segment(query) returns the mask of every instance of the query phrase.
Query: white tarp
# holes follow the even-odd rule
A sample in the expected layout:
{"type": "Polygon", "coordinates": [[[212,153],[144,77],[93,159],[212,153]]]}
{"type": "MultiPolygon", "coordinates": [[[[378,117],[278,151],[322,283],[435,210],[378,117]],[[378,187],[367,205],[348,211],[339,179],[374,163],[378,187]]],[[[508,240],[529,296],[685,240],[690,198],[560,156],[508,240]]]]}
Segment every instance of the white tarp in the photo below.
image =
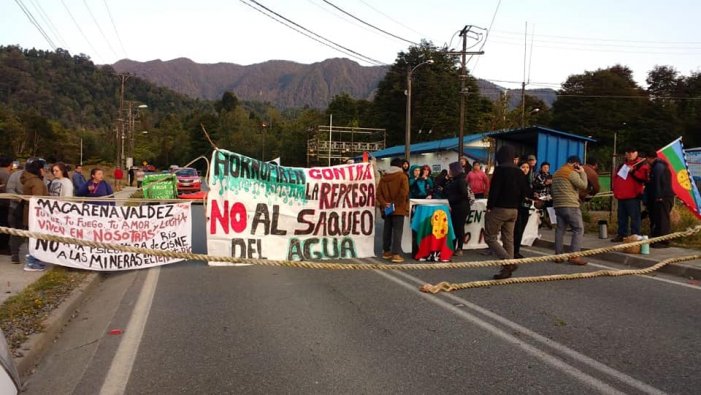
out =
{"type": "MultiPolygon", "coordinates": [[[[374,257],[375,199],[374,173],[368,163],[344,165],[329,167],[300,168],[280,166],[275,163],[264,162],[225,150],[214,150],[211,163],[207,211],[207,245],[209,255],[243,258],[285,260],[340,259],[374,257]]],[[[215,266],[222,263],[209,262],[215,266]]]]}
{"type": "MultiPolygon", "coordinates": [[[[190,203],[132,206],[99,205],[42,198],[31,198],[29,204],[29,231],[93,241],[152,249],[185,252],[191,252],[192,239],[191,235],[192,221],[190,203]]],[[[29,253],[37,259],[59,265],[89,270],[104,271],[126,270],[146,268],[180,261],[183,259],[176,259],[124,252],[108,249],[88,247],[30,238],[29,253]]]]}

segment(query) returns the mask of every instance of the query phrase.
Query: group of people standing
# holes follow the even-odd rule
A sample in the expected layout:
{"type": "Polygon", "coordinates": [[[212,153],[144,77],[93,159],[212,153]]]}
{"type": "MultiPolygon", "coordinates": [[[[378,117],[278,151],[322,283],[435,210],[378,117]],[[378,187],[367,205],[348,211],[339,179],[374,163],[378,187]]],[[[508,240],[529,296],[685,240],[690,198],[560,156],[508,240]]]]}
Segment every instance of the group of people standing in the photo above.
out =
{"type": "MultiPolygon", "coordinates": [[[[503,145],[496,154],[497,164],[492,180],[492,187],[488,197],[485,230],[485,241],[500,259],[522,258],[520,251],[521,240],[532,209],[538,207],[553,207],[556,219],[555,244],[555,254],[564,254],[564,235],[569,227],[573,233],[569,252],[580,252],[584,229],[581,208],[581,204],[599,192],[599,188],[596,159],[590,158],[584,166],[578,156],[570,156],[565,164],[553,174],[550,174],[550,164],[544,161],[536,174],[537,159],[533,154],[523,159],[516,154],[515,149],[508,145],[503,145]],[[497,240],[501,235],[501,243],[497,240]]],[[[499,273],[494,275],[495,279],[510,278],[517,265],[503,265],[499,273]]],[[[571,264],[584,265],[588,263],[579,256],[568,260],[571,264]]]]}
{"type": "MultiPolygon", "coordinates": [[[[62,162],[57,162],[48,166],[44,159],[38,158],[29,158],[24,165],[14,168],[14,159],[3,156],[0,160],[0,193],[8,193],[29,196],[47,196],[64,197],[77,196],[93,198],[111,196],[113,192],[111,186],[104,179],[104,173],[100,168],[91,169],[90,179],[86,180],[82,173],[82,166],[78,165],[69,177],[69,166],[62,162]]],[[[28,229],[29,206],[27,202],[21,199],[0,199],[0,224],[18,229],[28,229]]],[[[0,240],[0,252],[11,256],[11,263],[20,264],[19,250],[25,239],[21,237],[1,235],[0,240]]],[[[27,254],[24,271],[45,271],[45,263],[27,254]]],[[[95,201],[94,204],[109,204],[109,202],[95,201]]]]}
{"type": "Polygon", "coordinates": [[[465,157],[457,162],[450,163],[448,170],[444,170],[433,180],[430,166],[410,166],[408,161],[395,157],[390,163],[390,167],[382,176],[378,185],[377,200],[384,218],[383,243],[383,258],[399,264],[404,261],[401,252],[401,242],[404,217],[409,215],[409,199],[447,199],[450,206],[450,215],[455,235],[455,244],[452,248],[458,256],[462,255],[463,244],[465,236],[464,231],[464,225],[472,205],[476,198],[483,198],[489,188],[489,177],[482,171],[480,162],[475,161],[471,166],[465,157]]]}
{"type": "MultiPolygon", "coordinates": [[[[671,233],[670,213],[674,202],[674,193],[672,188],[671,173],[666,162],[658,158],[656,151],[645,152],[642,158],[635,147],[628,147],[624,149],[625,155],[625,161],[617,167],[612,175],[612,191],[618,202],[617,213],[617,235],[610,241],[615,242],[622,242],[628,235],[640,235],[643,215],[641,203],[647,208],[650,224],[650,237],[657,237],[671,233]]],[[[652,248],[669,248],[668,240],[651,244],[652,248]]]]}
{"type": "MultiPolygon", "coordinates": [[[[501,259],[522,258],[519,247],[533,208],[553,207],[556,215],[556,254],[564,253],[563,241],[566,230],[570,228],[573,232],[570,252],[580,251],[584,228],[580,205],[599,192],[597,162],[591,157],[584,166],[578,156],[571,156],[564,165],[553,174],[550,173],[550,163],[544,162],[536,170],[537,160],[536,155],[518,156],[514,147],[507,144],[500,147],[496,155],[497,165],[491,178],[482,170],[482,165],[477,160],[470,165],[465,158],[450,164],[448,170],[444,170],[433,180],[430,166],[409,166],[407,161],[396,158],[391,161],[390,168],[382,177],[378,186],[377,200],[384,213],[383,258],[396,263],[403,262],[400,248],[404,217],[409,214],[409,198],[422,199],[440,198],[447,199],[450,205],[452,223],[455,233],[455,255],[462,255],[465,223],[474,199],[487,198],[487,210],[485,218],[485,240],[490,249],[501,259]]],[[[494,279],[509,278],[515,269],[516,265],[504,265],[494,279]]],[[[582,258],[572,258],[568,262],[579,265],[587,264],[582,258]]]]}

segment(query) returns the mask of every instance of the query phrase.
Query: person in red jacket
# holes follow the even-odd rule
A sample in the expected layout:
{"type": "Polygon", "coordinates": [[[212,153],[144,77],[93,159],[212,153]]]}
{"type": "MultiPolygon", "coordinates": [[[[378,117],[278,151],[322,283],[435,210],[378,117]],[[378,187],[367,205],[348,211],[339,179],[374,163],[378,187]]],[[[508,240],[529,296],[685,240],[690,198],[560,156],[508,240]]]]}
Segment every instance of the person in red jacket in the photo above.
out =
{"type": "Polygon", "coordinates": [[[114,171],[115,186],[116,191],[120,191],[121,189],[121,184],[122,180],[124,177],[124,173],[121,167],[116,167],[114,171]]]}
{"type": "Polygon", "coordinates": [[[624,237],[634,234],[640,235],[641,231],[641,201],[643,193],[644,184],[648,181],[650,168],[645,159],[639,157],[637,149],[630,147],[625,149],[625,161],[621,165],[617,167],[612,175],[612,189],[614,196],[618,201],[618,225],[617,236],[610,240],[613,242],[622,242],[624,237]]]}

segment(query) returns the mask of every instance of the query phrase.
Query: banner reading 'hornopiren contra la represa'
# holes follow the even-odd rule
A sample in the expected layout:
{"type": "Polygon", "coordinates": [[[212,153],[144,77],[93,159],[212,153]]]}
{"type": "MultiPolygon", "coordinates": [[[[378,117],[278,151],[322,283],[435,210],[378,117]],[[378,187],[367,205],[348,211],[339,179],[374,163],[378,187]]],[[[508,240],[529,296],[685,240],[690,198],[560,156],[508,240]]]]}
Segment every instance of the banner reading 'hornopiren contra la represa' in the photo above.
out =
{"type": "MultiPolygon", "coordinates": [[[[74,238],[83,240],[151,249],[184,252],[191,252],[192,234],[191,203],[132,206],[97,205],[87,203],[63,201],[45,198],[31,198],[29,202],[29,231],[74,238]]],[[[29,239],[29,254],[43,261],[76,268],[101,271],[129,270],[157,266],[182,260],[150,255],[132,253],[97,247],[90,247],[45,240],[29,239]]]]}
{"type": "Polygon", "coordinates": [[[214,150],[211,161],[207,213],[207,245],[209,255],[258,259],[295,260],[359,258],[374,256],[375,200],[375,184],[373,171],[368,163],[324,167],[302,168],[280,166],[273,162],[265,162],[224,150],[214,150]]]}

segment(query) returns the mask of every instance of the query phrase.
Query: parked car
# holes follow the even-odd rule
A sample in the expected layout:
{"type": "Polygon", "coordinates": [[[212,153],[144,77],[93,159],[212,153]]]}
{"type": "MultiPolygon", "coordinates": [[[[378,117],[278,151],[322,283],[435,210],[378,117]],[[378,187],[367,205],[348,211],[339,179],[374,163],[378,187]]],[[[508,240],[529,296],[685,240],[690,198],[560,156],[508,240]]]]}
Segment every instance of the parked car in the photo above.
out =
{"type": "Polygon", "coordinates": [[[192,168],[180,168],[174,171],[177,179],[177,190],[178,194],[181,194],[199,192],[201,189],[201,180],[199,175],[196,169],[192,168]]]}
{"type": "Polygon", "coordinates": [[[0,394],[18,394],[21,387],[19,375],[15,366],[4,336],[0,329],[0,394]]]}

